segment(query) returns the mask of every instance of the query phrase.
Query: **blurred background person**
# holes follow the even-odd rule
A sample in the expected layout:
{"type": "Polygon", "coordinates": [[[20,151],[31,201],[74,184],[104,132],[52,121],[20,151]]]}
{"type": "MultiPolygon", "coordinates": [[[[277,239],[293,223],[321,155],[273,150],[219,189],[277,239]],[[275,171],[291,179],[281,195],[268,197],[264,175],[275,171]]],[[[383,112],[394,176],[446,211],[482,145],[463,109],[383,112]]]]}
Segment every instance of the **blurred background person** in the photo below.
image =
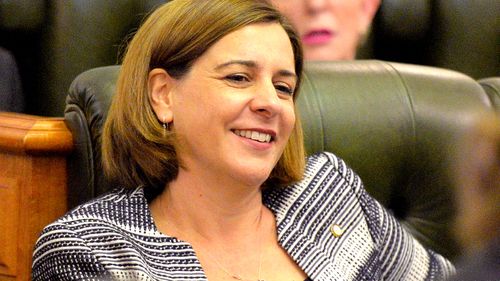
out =
{"type": "Polygon", "coordinates": [[[458,156],[454,161],[457,183],[457,198],[458,216],[456,222],[456,233],[465,251],[464,255],[457,265],[457,272],[452,281],[471,281],[500,280],[500,157],[500,120],[498,116],[488,116],[481,120],[478,125],[474,127],[472,131],[467,133],[465,139],[458,148],[458,156]],[[476,149],[461,149],[465,146],[472,146],[476,149]]]}
{"type": "Polygon", "coordinates": [[[369,31],[372,20],[380,4],[380,0],[272,0],[271,2],[293,23],[302,39],[305,57],[305,60],[350,60],[355,59],[357,48],[363,41],[369,31]]]}
{"type": "Polygon", "coordinates": [[[0,111],[23,112],[24,108],[24,97],[22,91],[20,78],[17,65],[15,60],[11,53],[7,50],[0,47],[0,111]]]}

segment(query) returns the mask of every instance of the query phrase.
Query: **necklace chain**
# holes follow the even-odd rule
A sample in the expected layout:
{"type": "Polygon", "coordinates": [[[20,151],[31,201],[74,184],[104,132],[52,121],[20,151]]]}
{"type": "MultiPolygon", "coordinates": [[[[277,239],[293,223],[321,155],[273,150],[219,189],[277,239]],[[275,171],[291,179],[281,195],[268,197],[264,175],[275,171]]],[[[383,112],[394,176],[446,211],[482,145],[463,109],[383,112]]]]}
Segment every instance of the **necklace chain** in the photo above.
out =
{"type": "MultiPolygon", "coordinates": [[[[259,232],[259,259],[258,274],[258,278],[256,281],[265,281],[265,280],[261,278],[262,260],[263,251],[262,250],[262,225],[263,207],[261,207],[258,224],[261,228],[259,232]]],[[[232,273],[227,270],[208,250],[206,253],[215,263],[219,268],[222,271],[227,275],[233,279],[240,281],[253,281],[255,280],[251,279],[243,278],[241,275],[232,273]]],[[[162,208],[162,212],[163,212],[166,219],[166,213],[166,208],[164,208],[163,204],[163,200],[161,200],[160,203],[160,208],[162,208]]],[[[179,230],[175,225],[171,225],[175,228],[176,228],[178,232],[179,230]]]]}
{"type": "MultiPolygon", "coordinates": [[[[254,281],[251,279],[247,279],[237,274],[232,273],[227,270],[213,255],[208,252],[207,253],[210,257],[225,274],[232,278],[236,280],[243,281],[254,281]]],[[[262,225],[261,228],[259,235],[259,252],[260,250],[259,256],[258,277],[257,281],[263,281],[265,280],[261,279],[262,257],[262,225]]],[[[261,225],[262,221],[262,216],[263,210],[262,206],[260,211],[259,218],[259,225],[261,225]]]]}

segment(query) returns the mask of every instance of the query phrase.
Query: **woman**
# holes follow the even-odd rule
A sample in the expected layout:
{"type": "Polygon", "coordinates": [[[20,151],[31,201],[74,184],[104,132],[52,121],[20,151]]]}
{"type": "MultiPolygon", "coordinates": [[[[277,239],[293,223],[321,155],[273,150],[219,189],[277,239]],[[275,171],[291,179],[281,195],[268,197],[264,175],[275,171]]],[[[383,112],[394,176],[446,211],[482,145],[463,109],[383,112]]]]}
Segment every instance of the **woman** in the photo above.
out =
{"type": "Polygon", "coordinates": [[[175,0],[159,8],[143,24],[130,44],[123,62],[115,96],[103,133],[103,162],[106,175],[124,187],[77,208],[46,228],[39,239],[34,253],[33,280],[113,279],[126,280],[318,280],[440,279],[450,273],[451,265],[440,256],[427,251],[408,234],[363,190],[359,178],[332,154],[326,153],[310,157],[305,168],[301,129],[294,104],[302,77],[302,53],[298,37],[286,20],[265,1],[245,0],[175,0]]]}
{"type": "Polygon", "coordinates": [[[380,4],[380,0],[271,0],[281,12],[288,17],[297,29],[301,37],[304,48],[305,60],[350,60],[355,59],[358,47],[364,40],[368,32],[374,16],[380,4]]]}

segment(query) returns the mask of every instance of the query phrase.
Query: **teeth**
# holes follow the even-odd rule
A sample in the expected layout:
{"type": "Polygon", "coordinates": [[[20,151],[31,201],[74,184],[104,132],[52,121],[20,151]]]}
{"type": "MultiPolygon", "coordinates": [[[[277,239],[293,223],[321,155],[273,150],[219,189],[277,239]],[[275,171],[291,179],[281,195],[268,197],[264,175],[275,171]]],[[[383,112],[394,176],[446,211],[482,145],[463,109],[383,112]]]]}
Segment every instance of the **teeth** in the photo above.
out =
{"type": "Polygon", "coordinates": [[[260,133],[255,131],[252,131],[251,135],[251,139],[261,141],[260,137],[260,133]]]}
{"type": "Polygon", "coordinates": [[[262,133],[256,131],[242,130],[234,130],[235,134],[239,135],[239,136],[247,138],[261,142],[265,142],[267,143],[271,141],[271,136],[270,134],[262,133]]]}

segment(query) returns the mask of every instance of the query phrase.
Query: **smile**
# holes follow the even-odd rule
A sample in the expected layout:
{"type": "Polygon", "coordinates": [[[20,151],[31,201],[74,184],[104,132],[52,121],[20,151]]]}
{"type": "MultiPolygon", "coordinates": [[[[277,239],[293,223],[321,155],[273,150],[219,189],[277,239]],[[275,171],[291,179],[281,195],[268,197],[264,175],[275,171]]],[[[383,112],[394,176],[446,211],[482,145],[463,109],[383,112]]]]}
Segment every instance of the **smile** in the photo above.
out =
{"type": "Polygon", "coordinates": [[[272,140],[272,136],[270,134],[258,132],[257,131],[245,130],[234,130],[233,132],[237,135],[242,137],[254,140],[259,142],[268,143],[272,140]]]}

